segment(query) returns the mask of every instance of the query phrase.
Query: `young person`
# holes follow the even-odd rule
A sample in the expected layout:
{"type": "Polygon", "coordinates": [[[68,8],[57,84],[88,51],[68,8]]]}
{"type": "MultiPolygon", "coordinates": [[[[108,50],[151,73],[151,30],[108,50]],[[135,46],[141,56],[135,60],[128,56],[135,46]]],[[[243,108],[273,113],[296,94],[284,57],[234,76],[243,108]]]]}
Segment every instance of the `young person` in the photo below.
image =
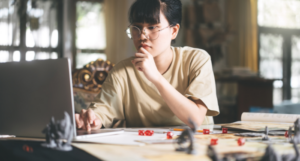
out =
{"type": "Polygon", "coordinates": [[[187,47],[171,47],[171,41],[175,39],[178,33],[180,26],[182,14],[182,5],[180,0],[137,0],[131,7],[129,14],[130,25],[126,32],[134,43],[137,52],[135,56],[122,61],[115,66],[111,71],[103,84],[101,92],[96,99],[87,110],[82,110],[80,114],[75,114],[77,128],[89,130],[103,127],[111,127],[114,120],[126,120],[126,127],[140,127],[169,126],[186,124],[190,126],[188,120],[190,117],[197,125],[206,124],[213,124],[212,116],[219,115],[219,109],[216,96],[215,83],[210,56],[203,50],[187,47]]]}

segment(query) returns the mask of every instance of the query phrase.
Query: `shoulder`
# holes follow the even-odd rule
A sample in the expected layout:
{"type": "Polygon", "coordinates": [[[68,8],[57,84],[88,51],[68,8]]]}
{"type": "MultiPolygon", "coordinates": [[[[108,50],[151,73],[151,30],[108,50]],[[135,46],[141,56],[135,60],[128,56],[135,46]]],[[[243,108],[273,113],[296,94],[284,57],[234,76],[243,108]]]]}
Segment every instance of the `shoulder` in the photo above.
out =
{"type": "Polygon", "coordinates": [[[125,59],[116,64],[109,73],[110,73],[111,76],[117,78],[117,79],[121,79],[127,77],[127,74],[129,70],[134,70],[133,66],[131,62],[134,58],[135,57],[131,57],[126,59],[125,59]]]}
{"type": "Polygon", "coordinates": [[[210,63],[211,60],[210,56],[205,50],[191,47],[186,46],[184,47],[173,47],[173,49],[176,55],[180,60],[181,58],[182,63],[189,64],[190,67],[193,67],[198,66],[198,67],[202,66],[207,63],[210,63]]]}

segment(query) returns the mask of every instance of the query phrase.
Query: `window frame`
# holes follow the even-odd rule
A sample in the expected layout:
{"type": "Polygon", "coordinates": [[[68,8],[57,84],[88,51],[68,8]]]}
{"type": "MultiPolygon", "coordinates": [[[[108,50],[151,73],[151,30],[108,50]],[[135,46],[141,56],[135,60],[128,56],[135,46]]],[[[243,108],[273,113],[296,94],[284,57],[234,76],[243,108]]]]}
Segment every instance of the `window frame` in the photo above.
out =
{"type": "MultiPolygon", "coordinates": [[[[58,39],[58,43],[56,47],[51,47],[51,46],[44,48],[46,47],[27,47],[26,44],[26,25],[28,18],[27,19],[27,14],[20,14],[19,17],[18,21],[20,22],[20,41],[19,45],[0,45],[0,50],[3,51],[7,51],[11,54],[15,51],[19,51],[20,53],[20,62],[25,61],[26,61],[26,55],[27,51],[42,52],[55,52],[58,54],[58,58],[62,58],[64,54],[63,51],[63,16],[60,15],[63,15],[63,1],[61,0],[53,0],[51,1],[56,1],[57,5],[57,21],[58,39]]],[[[19,0],[20,5],[18,9],[22,13],[27,13],[27,4],[28,0],[19,0]]]]}
{"type": "Polygon", "coordinates": [[[73,22],[71,22],[73,27],[72,30],[73,36],[74,34],[73,45],[73,59],[73,69],[76,69],[77,61],[76,63],[77,53],[79,50],[82,53],[105,53],[105,49],[99,50],[101,49],[89,49],[91,48],[81,49],[77,48],[76,44],[76,40],[75,38],[77,37],[76,32],[77,15],[77,13],[76,7],[77,2],[95,2],[99,3],[104,4],[104,0],[75,0],[73,1],[74,5],[72,5],[72,10],[75,16],[75,19],[74,17],[73,22]]]}
{"type": "MultiPolygon", "coordinates": [[[[260,62],[260,35],[263,34],[277,34],[282,35],[283,39],[283,46],[282,50],[283,54],[282,61],[283,66],[282,67],[283,71],[283,75],[282,79],[283,83],[282,90],[282,101],[285,100],[291,100],[292,98],[291,75],[292,77],[292,36],[295,35],[300,36],[300,29],[279,28],[273,27],[267,27],[259,26],[258,24],[258,62],[260,62]]],[[[260,72],[260,63],[258,63],[258,68],[260,72]]]]}

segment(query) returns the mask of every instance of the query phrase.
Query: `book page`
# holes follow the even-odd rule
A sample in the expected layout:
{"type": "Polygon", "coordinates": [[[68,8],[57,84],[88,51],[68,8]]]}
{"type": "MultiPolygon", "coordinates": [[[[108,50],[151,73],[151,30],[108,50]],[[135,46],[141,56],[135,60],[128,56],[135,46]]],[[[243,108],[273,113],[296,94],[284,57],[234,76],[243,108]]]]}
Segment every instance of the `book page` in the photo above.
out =
{"type": "Polygon", "coordinates": [[[241,121],[263,122],[286,123],[294,123],[298,117],[299,119],[300,117],[300,115],[292,114],[283,114],[265,113],[254,113],[244,112],[243,114],[242,112],[241,121]]]}

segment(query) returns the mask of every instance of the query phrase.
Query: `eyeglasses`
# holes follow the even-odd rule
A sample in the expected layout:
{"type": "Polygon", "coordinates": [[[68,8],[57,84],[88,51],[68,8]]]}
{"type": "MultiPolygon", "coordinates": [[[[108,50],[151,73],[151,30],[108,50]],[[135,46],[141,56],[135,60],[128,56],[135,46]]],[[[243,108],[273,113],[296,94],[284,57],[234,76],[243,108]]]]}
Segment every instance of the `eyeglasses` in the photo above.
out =
{"type": "Polygon", "coordinates": [[[140,38],[141,34],[145,35],[146,38],[150,40],[154,40],[158,38],[159,36],[160,31],[161,31],[167,28],[171,27],[172,26],[168,26],[162,29],[160,29],[156,26],[151,26],[144,29],[142,33],[141,30],[141,29],[136,26],[129,26],[126,31],[127,35],[130,39],[136,39],[140,38]]]}

